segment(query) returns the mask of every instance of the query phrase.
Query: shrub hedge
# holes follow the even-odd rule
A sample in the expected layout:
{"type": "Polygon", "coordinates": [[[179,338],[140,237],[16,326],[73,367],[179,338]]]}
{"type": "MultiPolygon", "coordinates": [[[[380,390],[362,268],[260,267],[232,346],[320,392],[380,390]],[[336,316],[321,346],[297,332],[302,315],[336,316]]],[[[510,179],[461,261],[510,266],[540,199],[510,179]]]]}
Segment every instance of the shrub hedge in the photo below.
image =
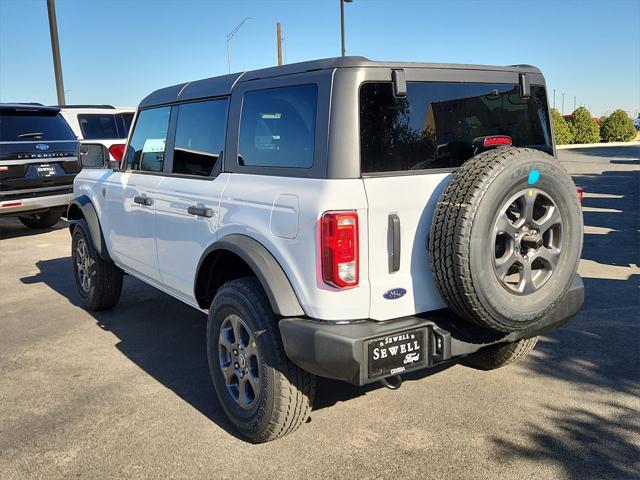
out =
{"type": "Polygon", "coordinates": [[[555,143],[559,145],[565,144],[569,144],[573,142],[573,133],[569,123],[563,118],[560,112],[557,109],[553,108],[551,110],[551,119],[553,128],[555,143]]]}
{"type": "Polygon", "coordinates": [[[574,137],[573,139],[574,143],[598,143],[600,140],[600,132],[596,123],[588,109],[584,107],[580,107],[573,112],[572,122],[574,130],[574,137]]]}
{"type": "Polygon", "coordinates": [[[600,125],[600,136],[603,142],[630,141],[636,136],[636,130],[631,119],[630,119],[625,111],[618,109],[609,116],[604,118],[600,125]]]}

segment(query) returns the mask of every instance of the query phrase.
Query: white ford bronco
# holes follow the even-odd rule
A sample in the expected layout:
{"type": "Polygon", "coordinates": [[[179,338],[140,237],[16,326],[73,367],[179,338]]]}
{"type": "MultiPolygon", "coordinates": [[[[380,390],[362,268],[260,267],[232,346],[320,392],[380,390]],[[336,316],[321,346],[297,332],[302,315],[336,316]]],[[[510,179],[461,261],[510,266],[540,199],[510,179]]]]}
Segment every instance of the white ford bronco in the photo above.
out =
{"type": "Polygon", "coordinates": [[[130,274],[208,314],[207,348],[211,377],[221,406],[240,433],[254,442],[269,441],[296,430],[310,415],[317,375],[360,385],[377,382],[396,389],[403,374],[456,361],[481,369],[499,368],[531,351],[538,336],[567,322],[581,308],[585,288],[576,272],[582,245],[582,213],[576,187],[556,158],[544,79],[539,70],[530,66],[493,67],[464,65],[374,62],[358,56],[287,65],[190,82],[154,91],[140,103],[121,163],[110,162],[109,152],[101,144],[80,144],[78,155],[82,170],[76,178],[69,211],[75,286],[85,306],[97,310],[112,308],[120,298],[123,274],[130,274]]]}

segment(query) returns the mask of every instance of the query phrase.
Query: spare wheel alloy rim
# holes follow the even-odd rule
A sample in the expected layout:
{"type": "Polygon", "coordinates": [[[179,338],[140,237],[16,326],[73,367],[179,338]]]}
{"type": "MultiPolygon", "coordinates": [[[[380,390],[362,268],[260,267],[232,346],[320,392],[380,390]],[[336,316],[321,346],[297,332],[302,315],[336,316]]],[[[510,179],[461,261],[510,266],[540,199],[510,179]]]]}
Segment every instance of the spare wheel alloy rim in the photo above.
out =
{"type": "Polygon", "coordinates": [[[562,252],[563,221],[556,203],[549,194],[538,189],[528,188],[515,194],[503,204],[494,222],[493,231],[493,265],[495,274],[503,287],[513,294],[526,295],[536,292],[546,284],[558,267],[562,252]]]}

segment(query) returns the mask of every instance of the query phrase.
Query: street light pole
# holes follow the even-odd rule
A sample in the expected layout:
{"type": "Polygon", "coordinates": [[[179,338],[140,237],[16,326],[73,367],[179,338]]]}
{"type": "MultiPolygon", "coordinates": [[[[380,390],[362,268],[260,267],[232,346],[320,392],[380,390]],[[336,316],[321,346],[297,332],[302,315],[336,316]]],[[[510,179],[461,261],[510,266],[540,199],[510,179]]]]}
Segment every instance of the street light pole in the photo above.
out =
{"type": "Polygon", "coordinates": [[[350,3],[354,0],[339,0],[340,2],[341,27],[341,55],[344,56],[346,55],[345,38],[344,15],[344,3],[350,3]]]}
{"type": "Polygon", "coordinates": [[[228,72],[231,73],[231,53],[230,42],[233,37],[246,21],[255,18],[253,17],[246,17],[230,32],[226,34],[227,44],[227,50],[228,68],[228,72]]]}
{"type": "Polygon", "coordinates": [[[57,99],[58,105],[65,105],[65,97],[60,54],[55,7],[54,0],[47,0],[47,6],[51,43],[56,87],[57,99]]]}

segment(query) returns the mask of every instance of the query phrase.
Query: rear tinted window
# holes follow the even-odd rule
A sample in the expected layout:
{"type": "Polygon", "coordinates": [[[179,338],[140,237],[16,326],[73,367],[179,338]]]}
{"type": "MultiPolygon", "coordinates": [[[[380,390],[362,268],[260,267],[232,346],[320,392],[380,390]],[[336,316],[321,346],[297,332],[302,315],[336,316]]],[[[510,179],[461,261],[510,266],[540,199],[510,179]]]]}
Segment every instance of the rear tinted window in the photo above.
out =
{"type": "Polygon", "coordinates": [[[209,176],[218,161],[224,147],[227,111],[227,99],[216,100],[184,104],[179,106],[173,161],[173,173],[203,176],[209,176]]]}
{"type": "Polygon", "coordinates": [[[399,171],[457,167],[474,155],[473,140],[478,137],[494,135],[509,135],[514,146],[527,146],[551,151],[551,144],[545,92],[543,87],[531,86],[532,94],[527,100],[520,97],[518,84],[433,83],[429,82],[408,82],[406,98],[394,98],[391,83],[364,83],[360,90],[360,116],[361,168],[363,173],[399,171]]]}
{"type": "Polygon", "coordinates": [[[79,114],[78,119],[82,133],[84,139],[105,139],[122,138],[118,131],[116,123],[116,117],[112,114],[79,114]]]}
{"type": "Polygon", "coordinates": [[[240,131],[239,154],[239,164],[250,166],[309,168],[313,165],[317,92],[317,86],[311,84],[288,87],[275,88],[248,92],[244,95],[240,131]]]}
{"type": "Polygon", "coordinates": [[[66,140],[77,140],[71,129],[63,118],[58,114],[54,112],[10,110],[11,109],[0,109],[0,141],[43,141],[66,140]]]}

